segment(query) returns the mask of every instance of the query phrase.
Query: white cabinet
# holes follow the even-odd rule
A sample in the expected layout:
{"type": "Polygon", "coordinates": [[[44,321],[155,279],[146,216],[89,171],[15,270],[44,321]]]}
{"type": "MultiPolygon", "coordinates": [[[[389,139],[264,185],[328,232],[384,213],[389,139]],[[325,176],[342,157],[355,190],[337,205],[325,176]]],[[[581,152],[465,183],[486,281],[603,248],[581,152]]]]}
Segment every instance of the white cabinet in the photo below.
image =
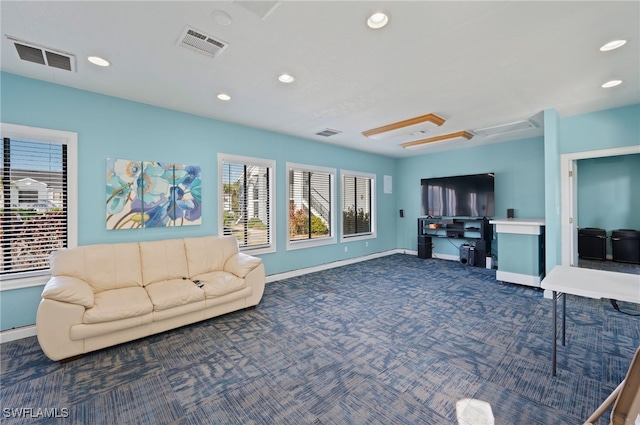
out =
{"type": "Polygon", "coordinates": [[[544,219],[499,219],[489,221],[496,226],[498,268],[496,275],[497,280],[531,286],[539,287],[544,276],[544,224],[544,219]]]}

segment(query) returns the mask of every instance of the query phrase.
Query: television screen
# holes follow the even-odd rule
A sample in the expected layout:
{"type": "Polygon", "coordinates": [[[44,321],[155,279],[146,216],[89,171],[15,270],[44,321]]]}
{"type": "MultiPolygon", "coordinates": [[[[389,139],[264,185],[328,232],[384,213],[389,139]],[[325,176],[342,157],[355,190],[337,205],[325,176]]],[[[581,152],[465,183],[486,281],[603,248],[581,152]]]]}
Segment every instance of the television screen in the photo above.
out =
{"type": "Polygon", "coordinates": [[[434,217],[492,217],[494,213],[494,173],[483,174],[421,179],[422,197],[422,215],[434,217]]]}

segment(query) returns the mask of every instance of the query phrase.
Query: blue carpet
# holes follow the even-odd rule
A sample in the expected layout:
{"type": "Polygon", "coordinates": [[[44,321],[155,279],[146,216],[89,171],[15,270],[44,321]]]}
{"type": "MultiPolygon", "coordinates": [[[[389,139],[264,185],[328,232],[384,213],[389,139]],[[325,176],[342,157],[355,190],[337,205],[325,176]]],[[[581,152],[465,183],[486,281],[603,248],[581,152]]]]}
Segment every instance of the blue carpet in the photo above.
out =
{"type": "MultiPolygon", "coordinates": [[[[558,377],[551,377],[551,300],[544,299],[540,290],[495,281],[495,271],[435,259],[421,260],[409,255],[395,255],[267,284],[263,300],[255,310],[242,311],[96,352],[64,365],[47,360],[33,337],[1,345],[0,402],[3,412],[2,423],[117,424],[455,424],[455,402],[463,398],[475,398],[491,403],[497,424],[581,424],[624,377],[636,347],[640,344],[640,318],[621,315],[606,301],[568,296],[567,347],[558,346],[558,377]],[[67,409],[67,418],[6,418],[7,409],[67,409]]],[[[638,311],[638,306],[627,304],[625,309],[638,311]]],[[[597,423],[608,424],[608,416],[597,423]]]]}

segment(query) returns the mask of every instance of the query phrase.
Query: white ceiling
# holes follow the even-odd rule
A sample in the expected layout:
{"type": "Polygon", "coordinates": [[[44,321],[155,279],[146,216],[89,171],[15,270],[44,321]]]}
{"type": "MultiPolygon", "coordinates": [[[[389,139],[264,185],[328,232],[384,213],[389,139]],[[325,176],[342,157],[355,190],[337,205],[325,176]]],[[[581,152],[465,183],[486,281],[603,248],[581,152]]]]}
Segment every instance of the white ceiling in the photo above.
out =
{"type": "Polygon", "coordinates": [[[474,136],[470,141],[432,143],[410,151],[399,146],[409,138],[374,140],[362,136],[362,131],[433,112],[446,119],[446,124],[432,130],[426,137],[531,119],[541,126],[541,110],[554,107],[562,117],[640,103],[640,1],[538,2],[324,1],[243,2],[237,1],[1,1],[0,8],[2,29],[1,70],[11,73],[181,111],[388,156],[401,157],[539,135],[543,128],[491,137],[474,136]],[[69,72],[20,60],[7,35],[76,55],[76,72],[69,72]],[[213,59],[177,46],[177,41],[187,25],[225,41],[230,47],[213,59]],[[389,26],[374,31],[364,24],[370,13],[384,9],[390,16],[389,26]],[[597,49],[606,42],[621,38],[629,40],[623,48],[604,53],[597,49]],[[99,55],[111,61],[112,67],[99,68],[86,61],[88,55],[99,55]],[[214,11],[223,11],[233,19],[231,25],[220,25],[214,18],[214,11]],[[286,86],[276,79],[283,71],[293,74],[297,81],[286,86]],[[622,79],[624,84],[608,90],[599,86],[610,79],[622,79]],[[326,128],[343,131],[331,137],[314,136],[326,128]],[[221,91],[233,96],[228,103],[215,98],[221,91]]]}

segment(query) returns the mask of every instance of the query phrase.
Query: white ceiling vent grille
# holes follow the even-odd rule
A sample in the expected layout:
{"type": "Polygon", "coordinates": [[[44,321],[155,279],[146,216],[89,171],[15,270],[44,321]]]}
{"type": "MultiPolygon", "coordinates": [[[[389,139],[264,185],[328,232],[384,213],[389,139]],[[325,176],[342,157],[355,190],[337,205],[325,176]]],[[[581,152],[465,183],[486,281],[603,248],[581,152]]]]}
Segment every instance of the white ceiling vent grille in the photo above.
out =
{"type": "Polygon", "coordinates": [[[34,43],[24,41],[10,36],[6,36],[14,45],[20,59],[23,60],[68,71],[75,72],[75,57],[73,54],[50,48],[38,45],[34,43]]]}
{"type": "Polygon", "coordinates": [[[177,44],[180,46],[206,56],[212,58],[216,57],[224,51],[228,47],[227,43],[203,32],[189,27],[186,27],[179,39],[177,44]]]}
{"type": "Polygon", "coordinates": [[[525,121],[521,121],[505,124],[473,130],[473,132],[477,135],[488,137],[493,136],[514,132],[527,130],[537,128],[537,125],[533,121],[527,120],[525,121]]]}
{"type": "Polygon", "coordinates": [[[327,129],[329,128],[325,129],[314,134],[318,136],[328,137],[336,135],[342,133],[342,131],[331,129],[327,129]]]}

